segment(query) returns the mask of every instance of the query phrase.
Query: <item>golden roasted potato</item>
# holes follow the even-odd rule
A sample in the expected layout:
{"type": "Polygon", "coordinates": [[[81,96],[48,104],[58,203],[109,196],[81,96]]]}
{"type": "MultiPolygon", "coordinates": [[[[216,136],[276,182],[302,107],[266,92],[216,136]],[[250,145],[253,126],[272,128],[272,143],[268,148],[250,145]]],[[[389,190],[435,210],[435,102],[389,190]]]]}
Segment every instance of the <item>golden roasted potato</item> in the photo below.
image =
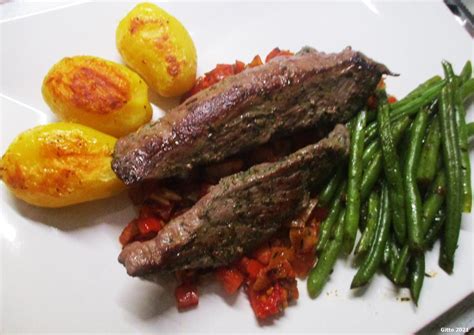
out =
{"type": "Polygon", "coordinates": [[[116,32],[116,42],[118,50],[126,63],[144,78],[153,90],[166,97],[176,97],[191,89],[194,84],[196,76],[197,59],[195,46],[189,34],[183,25],[175,18],[156,5],[148,3],[140,3],[119,23],[116,32]]]}
{"type": "Polygon", "coordinates": [[[116,138],[79,124],[59,122],[47,125],[39,126],[22,133],[13,141],[0,161],[0,177],[15,196],[33,205],[44,207],[61,207],[97,199],[108,197],[126,188],[123,184],[115,175],[111,168],[111,155],[113,151],[116,138]]]}
{"type": "Polygon", "coordinates": [[[148,87],[142,78],[138,75],[123,65],[92,56],[77,56],[63,59],[52,67],[44,79],[42,89],[43,97],[54,113],[62,120],[80,123],[117,137],[122,136],[134,131],[151,119],[152,111],[148,98],[148,87]]]}

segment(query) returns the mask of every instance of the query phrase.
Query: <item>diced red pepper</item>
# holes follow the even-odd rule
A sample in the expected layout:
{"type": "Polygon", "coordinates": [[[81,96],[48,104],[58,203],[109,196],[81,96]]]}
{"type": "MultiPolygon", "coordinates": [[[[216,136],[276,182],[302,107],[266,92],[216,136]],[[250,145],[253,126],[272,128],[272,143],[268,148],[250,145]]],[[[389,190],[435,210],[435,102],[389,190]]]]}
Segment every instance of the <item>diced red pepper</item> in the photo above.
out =
{"type": "Polygon", "coordinates": [[[243,257],[241,261],[239,263],[239,267],[241,271],[247,274],[249,279],[254,280],[255,280],[258,274],[264,267],[261,263],[256,260],[245,257],[243,257]]]}
{"type": "Polygon", "coordinates": [[[277,47],[276,47],[266,56],[265,61],[267,63],[272,59],[278,56],[292,56],[293,54],[293,53],[287,50],[281,50],[277,47]]]}
{"type": "Polygon", "coordinates": [[[263,63],[259,55],[256,55],[253,59],[248,65],[249,68],[250,66],[250,68],[262,65],[263,63]]]}
{"type": "Polygon", "coordinates": [[[235,64],[234,65],[234,73],[236,74],[242,72],[245,68],[245,63],[241,62],[243,61],[236,60],[235,64]]]}
{"type": "Polygon", "coordinates": [[[389,95],[387,99],[388,103],[391,104],[397,102],[397,98],[395,96],[389,95]]]}
{"type": "Polygon", "coordinates": [[[146,218],[142,218],[138,219],[136,223],[140,234],[143,235],[147,235],[151,233],[155,233],[159,232],[162,228],[163,227],[163,223],[161,220],[154,217],[144,217],[146,218]]]}
{"type": "Polygon", "coordinates": [[[262,320],[275,315],[279,314],[287,303],[285,297],[287,297],[287,292],[277,283],[265,292],[257,292],[249,288],[247,291],[251,306],[257,318],[262,320]]]}
{"type": "Polygon", "coordinates": [[[136,237],[139,233],[139,232],[138,228],[136,224],[136,220],[132,220],[123,230],[119,238],[120,243],[124,246],[132,242],[136,237]]]}
{"type": "Polygon", "coordinates": [[[233,267],[223,267],[216,270],[216,275],[218,279],[222,284],[227,293],[232,294],[238,290],[242,284],[244,280],[244,276],[237,268],[233,267]]]}
{"type": "Polygon", "coordinates": [[[192,307],[198,305],[199,301],[198,291],[197,290],[197,286],[193,284],[182,284],[175,289],[175,296],[178,309],[184,309],[192,307]]]}
{"type": "Polygon", "coordinates": [[[211,83],[214,84],[229,76],[234,75],[234,70],[233,65],[229,64],[218,64],[215,69],[214,69],[205,75],[211,78],[212,78],[211,83]]]}

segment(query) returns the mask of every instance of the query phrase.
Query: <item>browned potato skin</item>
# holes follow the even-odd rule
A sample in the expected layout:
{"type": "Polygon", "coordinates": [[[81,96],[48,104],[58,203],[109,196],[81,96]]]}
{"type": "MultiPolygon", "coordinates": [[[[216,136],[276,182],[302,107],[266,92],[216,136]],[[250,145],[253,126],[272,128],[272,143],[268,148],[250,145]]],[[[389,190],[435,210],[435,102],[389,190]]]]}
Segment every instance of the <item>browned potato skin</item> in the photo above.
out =
{"type": "Polygon", "coordinates": [[[197,58],[194,43],[185,27],[174,17],[156,5],[149,3],[140,3],[123,18],[116,29],[116,39],[117,49],[126,63],[144,78],[152,89],[164,97],[175,97],[183,94],[193,87],[196,78],[197,58]]]}
{"type": "Polygon", "coordinates": [[[0,178],[14,195],[28,203],[42,207],[62,207],[111,196],[125,189],[124,185],[115,175],[111,168],[111,156],[116,140],[115,138],[88,127],[79,124],[59,122],[33,128],[22,133],[12,142],[0,161],[0,178]]]}
{"type": "Polygon", "coordinates": [[[135,73],[123,65],[92,56],[77,56],[63,59],[52,67],[43,81],[42,93],[45,100],[55,114],[62,120],[84,124],[98,130],[116,137],[123,136],[134,131],[151,119],[152,111],[148,98],[148,88],[145,82],[135,73]]]}

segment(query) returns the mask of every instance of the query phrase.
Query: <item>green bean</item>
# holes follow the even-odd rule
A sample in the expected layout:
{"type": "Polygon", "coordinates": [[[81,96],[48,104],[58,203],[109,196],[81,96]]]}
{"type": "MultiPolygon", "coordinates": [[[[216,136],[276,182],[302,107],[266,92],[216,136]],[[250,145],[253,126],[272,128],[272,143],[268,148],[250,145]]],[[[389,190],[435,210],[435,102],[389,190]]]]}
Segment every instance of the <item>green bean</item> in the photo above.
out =
{"type": "Polygon", "coordinates": [[[468,60],[465,64],[459,76],[460,82],[461,84],[465,82],[471,78],[472,74],[472,65],[470,60],[468,60]]]}
{"type": "Polygon", "coordinates": [[[413,100],[406,104],[401,106],[397,106],[395,102],[392,111],[392,117],[396,119],[402,116],[416,114],[418,110],[422,107],[427,105],[437,98],[439,95],[441,90],[445,85],[445,81],[440,81],[431,87],[427,89],[424,93],[411,99],[413,100]]]}
{"type": "MultiPolygon", "coordinates": [[[[380,174],[382,170],[382,155],[379,145],[378,149],[370,159],[368,165],[364,171],[361,182],[361,189],[360,193],[361,201],[365,201],[369,195],[373,187],[379,178],[380,174]]],[[[409,117],[404,117],[394,123],[393,132],[393,138],[396,145],[399,142],[411,121],[409,117]]]]}
{"type": "Polygon", "coordinates": [[[359,227],[359,231],[362,233],[365,228],[367,223],[366,220],[367,222],[368,203],[366,200],[361,206],[360,214],[359,227]]]}
{"type": "Polygon", "coordinates": [[[331,201],[338,188],[341,183],[343,178],[344,178],[344,171],[342,167],[337,170],[337,171],[335,175],[333,176],[325,187],[320,193],[318,197],[318,201],[320,205],[324,206],[328,205],[331,201]]]}
{"type": "Polygon", "coordinates": [[[468,137],[470,137],[474,136],[474,122],[473,122],[466,124],[467,132],[468,137]]]}
{"type": "Polygon", "coordinates": [[[456,89],[454,93],[454,115],[456,128],[456,132],[458,135],[458,146],[460,151],[461,171],[461,184],[463,199],[463,212],[471,212],[472,200],[471,173],[468,138],[468,132],[465,117],[465,113],[460,90],[456,89]]]}
{"type": "MultiPolygon", "coordinates": [[[[407,100],[403,99],[396,103],[392,104],[391,120],[396,121],[405,116],[409,116],[417,113],[420,108],[434,101],[439,95],[441,90],[445,85],[445,80],[438,81],[440,82],[435,82],[432,86],[423,88],[422,92],[419,92],[407,100]],[[400,103],[404,100],[403,104],[400,103]]],[[[377,135],[377,126],[376,122],[371,122],[366,128],[365,144],[366,144],[372,141],[377,135]]],[[[474,92],[474,87],[469,87],[470,80],[463,85],[463,99],[474,92]]]]}
{"type": "Polygon", "coordinates": [[[366,129],[365,130],[365,146],[368,146],[373,140],[377,138],[377,122],[375,121],[367,125],[366,129]]]}
{"type": "Polygon", "coordinates": [[[386,272],[387,277],[393,282],[395,283],[395,277],[394,279],[395,269],[397,264],[400,256],[400,251],[396,243],[395,238],[392,237],[389,241],[390,247],[390,254],[388,262],[388,264],[386,272]]]}
{"type": "MultiPolygon", "coordinates": [[[[392,136],[396,142],[398,142],[406,128],[407,128],[411,121],[411,120],[408,116],[404,116],[406,117],[401,118],[393,123],[392,130],[392,136]]],[[[377,151],[380,151],[380,143],[377,137],[375,140],[368,144],[364,151],[362,160],[365,168],[371,162],[377,151]]]]}
{"type": "Polygon", "coordinates": [[[403,244],[405,242],[406,234],[405,207],[405,200],[403,180],[399,164],[399,158],[396,150],[396,146],[392,134],[389,112],[389,108],[388,103],[384,102],[381,96],[378,110],[377,121],[379,128],[379,135],[382,149],[383,165],[390,196],[392,225],[398,241],[403,244]]]}
{"type": "Polygon", "coordinates": [[[372,160],[366,168],[363,173],[360,189],[360,195],[361,201],[365,201],[370,194],[375,184],[378,180],[382,169],[382,154],[379,150],[375,155],[372,160]]]}
{"type": "Polygon", "coordinates": [[[441,76],[435,75],[427,80],[423,83],[421,84],[408,94],[402,99],[392,104],[392,108],[395,109],[399,107],[399,106],[403,106],[412,101],[412,99],[421,96],[425,94],[426,90],[438,85],[440,85],[438,84],[444,80],[440,77],[441,76]]]}
{"type": "Polygon", "coordinates": [[[404,173],[405,173],[404,179],[407,221],[408,233],[408,237],[410,248],[414,250],[422,250],[424,238],[421,220],[421,216],[422,206],[420,193],[416,182],[417,166],[420,154],[422,142],[427,124],[428,116],[427,109],[421,109],[413,123],[409,138],[410,138],[409,144],[407,150],[404,173]]]}
{"type": "Polygon", "coordinates": [[[417,171],[417,180],[419,184],[425,186],[432,182],[435,176],[437,169],[437,163],[440,150],[441,137],[439,127],[439,121],[437,116],[435,116],[432,121],[429,127],[423,146],[420,157],[419,165],[417,171]]]}
{"type": "Polygon", "coordinates": [[[331,236],[331,232],[333,231],[333,228],[339,218],[339,214],[342,206],[342,197],[346,190],[346,181],[342,181],[337,190],[334,198],[332,201],[328,215],[321,224],[320,231],[320,237],[316,249],[319,252],[324,250],[331,236]]]}
{"type": "Polygon", "coordinates": [[[425,257],[423,253],[419,253],[412,257],[411,264],[412,268],[410,274],[410,291],[412,298],[416,305],[418,305],[419,298],[424,279],[425,273],[425,257]]]}
{"type": "Polygon", "coordinates": [[[394,283],[398,285],[400,285],[404,284],[406,279],[407,273],[407,265],[411,257],[409,245],[405,245],[401,251],[397,262],[395,266],[394,273],[393,278],[394,276],[394,283]]]}
{"type": "Polygon", "coordinates": [[[366,122],[366,115],[365,111],[361,111],[357,116],[353,130],[351,133],[351,141],[349,165],[348,170],[349,174],[348,179],[347,194],[344,239],[343,248],[345,252],[350,253],[353,249],[359,223],[360,215],[360,205],[361,201],[360,196],[360,186],[362,174],[362,157],[364,145],[364,130],[366,122]]]}
{"type": "Polygon", "coordinates": [[[387,185],[383,183],[381,194],[381,204],[378,217],[376,231],[374,239],[369,252],[353,279],[351,285],[351,289],[363,286],[369,282],[382,262],[385,245],[387,243],[390,231],[390,204],[389,193],[387,185]]]}
{"type": "Polygon", "coordinates": [[[364,151],[362,159],[362,164],[364,167],[368,166],[377,152],[380,151],[380,143],[378,139],[377,139],[372,142],[368,144],[364,151]]]}
{"type": "Polygon", "coordinates": [[[383,256],[382,263],[383,264],[387,265],[389,262],[391,254],[391,243],[390,238],[385,245],[384,250],[383,256]]]}
{"type": "Polygon", "coordinates": [[[430,249],[432,248],[434,243],[439,236],[440,233],[446,218],[444,210],[444,208],[440,208],[440,209],[434,218],[432,224],[429,228],[425,236],[425,249],[430,249]]]}
{"type": "Polygon", "coordinates": [[[442,146],[444,165],[446,170],[447,182],[446,209],[447,209],[439,263],[441,267],[448,273],[452,273],[454,262],[454,258],[460,231],[462,202],[461,201],[461,165],[456,128],[454,113],[453,92],[456,84],[454,80],[447,69],[446,63],[443,63],[443,67],[448,78],[448,84],[443,88],[440,98],[440,125],[442,137],[442,146]]]}
{"type": "Polygon", "coordinates": [[[463,101],[465,101],[471,97],[474,93],[474,78],[471,78],[464,83],[461,88],[461,96],[463,101]]]}
{"type": "Polygon", "coordinates": [[[442,205],[444,201],[446,192],[446,176],[444,170],[441,169],[438,174],[433,184],[423,205],[422,214],[422,228],[423,234],[426,234],[432,223],[435,217],[442,205]]]}
{"type": "Polygon", "coordinates": [[[374,121],[376,118],[376,111],[375,109],[371,109],[370,111],[370,109],[366,111],[366,123],[368,123],[374,121]]]}
{"type": "Polygon", "coordinates": [[[315,267],[310,271],[307,282],[307,287],[309,295],[314,298],[320,294],[332,271],[342,247],[344,232],[344,224],[345,210],[343,209],[340,213],[335,233],[335,237],[323,251],[317,262],[315,267]]]}
{"type": "Polygon", "coordinates": [[[411,133],[411,132],[413,128],[413,122],[412,122],[407,129],[398,146],[399,153],[400,155],[400,163],[402,167],[402,174],[405,175],[406,173],[405,169],[406,167],[406,163],[408,155],[408,150],[407,150],[410,144],[411,140],[410,141],[411,133]]]}
{"type": "Polygon", "coordinates": [[[365,228],[360,239],[356,248],[355,254],[360,254],[365,253],[369,250],[373,240],[376,231],[380,201],[379,195],[376,191],[372,191],[370,195],[368,200],[367,219],[367,223],[365,228]]]}

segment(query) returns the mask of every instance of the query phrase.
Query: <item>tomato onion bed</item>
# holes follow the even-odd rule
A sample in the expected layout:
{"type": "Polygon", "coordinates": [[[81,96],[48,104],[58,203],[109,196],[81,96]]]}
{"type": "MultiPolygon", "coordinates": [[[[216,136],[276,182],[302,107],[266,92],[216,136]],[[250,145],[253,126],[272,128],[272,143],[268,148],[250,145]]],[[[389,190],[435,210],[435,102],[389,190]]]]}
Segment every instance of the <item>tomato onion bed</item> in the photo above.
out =
{"type": "MultiPolygon", "coordinates": [[[[327,215],[327,209],[317,205],[317,200],[313,199],[306,211],[272,239],[250,254],[246,255],[229,266],[207,271],[180,271],[175,273],[179,284],[174,291],[178,309],[185,309],[198,305],[199,301],[198,287],[200,275],[211,272],[230,296],[243,288],[247,295],[252,308],[257,318],[261,320],[278,315],[287,307],[289,303],[298,299],[299,294],[295,277],[305,278],[316,261],[316,247],[319,237],[319,227],[321,222],[327,215]]],[[[206,194],[210,186],[217,183],[221,178],[238,172],[258,163],[276,161],[298,148],[314,141],[317,135],[307,132],[296,135],[289,140],[276,140],[255,149],[250,154],[228,158],[225,161],[202,168],[189,177],[185,182],[177,180],[154,182],[146,182],[131,191],[132,200],[141,206],[138,218],[134,219],[125,227],[120,236],[120,243],[124,246],[134,241],[142,241],[152,239],[170,220],[186,211],[200,198],[206,194]]],[[[247,65],[238,60],[233,64],[218,64],[215,68],[198,79],[194,87],[186,94],[185,99],[229,76],[239,73],[246,69],[264,64],[258,55],[247,65]]],[[[292,52],[275,48],[265,57],[265,63],[278,56],[292,56],[292,52]]],[[[368,102],[369,107],[377,104],[372,96],[368,102]]]]}

